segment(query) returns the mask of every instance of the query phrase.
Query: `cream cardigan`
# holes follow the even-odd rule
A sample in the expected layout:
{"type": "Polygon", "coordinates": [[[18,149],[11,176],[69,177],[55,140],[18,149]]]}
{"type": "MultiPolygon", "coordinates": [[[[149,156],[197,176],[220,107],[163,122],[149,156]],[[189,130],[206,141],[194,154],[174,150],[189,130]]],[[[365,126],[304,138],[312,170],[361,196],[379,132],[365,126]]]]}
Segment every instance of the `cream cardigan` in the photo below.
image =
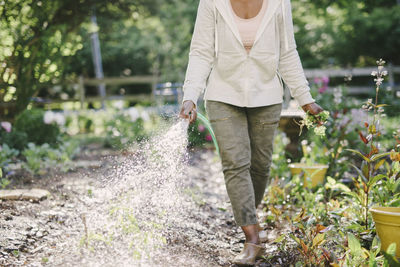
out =
{"type": "Polygon", "coordinates": [[[283,88],[280,78],[281,77],[290,90],[292,96],[296,99],[300,106],[314,102],[300,60],[296,47],[294,36],[290,0],[268,0],[268,6],[257,32],[253,46],[248,54],[245,49],[231,11],[228,0],[200,0],[194,30],[190,47],[189,59],[183,88],[184,92],[183,101],[191,100],[196,104],[199,97],[205,88],[204,100],[210,100],[219,101],[242,107],[255,107],[283,103],[283,88]]]}

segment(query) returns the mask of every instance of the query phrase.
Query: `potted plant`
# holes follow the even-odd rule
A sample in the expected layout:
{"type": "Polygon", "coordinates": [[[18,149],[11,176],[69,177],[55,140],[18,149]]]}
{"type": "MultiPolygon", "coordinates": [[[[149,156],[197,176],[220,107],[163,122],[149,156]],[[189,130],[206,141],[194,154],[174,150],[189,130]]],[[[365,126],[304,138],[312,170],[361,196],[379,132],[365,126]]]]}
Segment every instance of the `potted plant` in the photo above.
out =
{"type": "Polygon", "coordinates": [[[299,163],[293,163],[289,164],[292,175],[298,175],[304,172],[304,181],[303,183],[304,187],[312,188],[324,182],[326,173],[329,166],[325,164],[322,153],[325,150],[318,147],[313,143],[308,144],[307,140],[303,140],[301,143],[302,146],[303,156],[299,163]]]}
{"type": "Polygon", "coordinates": [[[346,149],[361,158],[361,167],[353,166],[359,176],[357,178],[353,178],[355,186],[355,192],[346,193],[353,196],[356,201],[360,202],[363,209],[363,216],[365,228],[365,232],[370,232],[368,216],[368,211],[370,211],[375,222],[376,229],[377,233],[381,240],[381,248],[386,251],[388,247],[392,242],[397,244],[396,256],[400,257],[400,207],[391,207],[375,206],[370,209],[371,204],[370,202],[372,189],[380,185],[384,184],[383,181],[398,180],[400,177],[400,169],[399,165],[400,157],[400,144],[399,137],[395,136],[397,143],[397,147],[390,152],[381,152],[382,148],[379,147],[377,140],[381,134],[380,125],[380,119],[384,112],[385,104],[378,104],[378,94],[382,83],[387,73],[383,67],[385,62],[382,60],[377,61],[378,69],[371,74],[375,77],[376,89],[375,100],[369,99],[362,107],[368,114],[368,121],[364,122],[365,130],[363,131],[359,130],[358,133],[360,138],[365,145],[365,152],[351,149],[346,149]],[[388,171],[385,175],[380,169],[385,163],[388,167],[388,171]],[[386,164],[386,161],[389,156],[392,161],[391,165],[386,164]]]}
{"type": "MultiPolygon", "coordinates": [[[[381,203],[386,206],[375,206],[370,209],[376,228],[377,233],[381,240],[382,246],[385,250],[393,243],[396,243],[396,256],[400,258],[400,201],[397,200],[400,198],[400,139],[399,135],[395,135],[397,146],[390,153],[391,164],[386,175],[386,182],[381,184],[388,191],[385,198],[390,203],[381,203]]],[[[380,190],[376,193],[381,194],[382,189],[380,190]]]]}

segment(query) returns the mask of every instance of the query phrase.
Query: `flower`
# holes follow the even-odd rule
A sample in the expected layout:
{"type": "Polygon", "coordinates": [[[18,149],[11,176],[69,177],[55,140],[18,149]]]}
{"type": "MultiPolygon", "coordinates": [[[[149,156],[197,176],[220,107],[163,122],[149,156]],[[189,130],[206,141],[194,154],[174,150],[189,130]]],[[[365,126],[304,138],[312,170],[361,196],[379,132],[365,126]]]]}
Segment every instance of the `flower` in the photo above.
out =
{"type": "Polygon", "coordinates": [[[329,82],[329,77],[327,76],[323,77],[322,76],[322,81],[324,84],[328,84],[329,82]]]}
{"type": "Polygon", "coordinates": [[[1,127],[7,132],[11,132],[12,126],[10,122],[3,121],[2,123],[1,121],[1,127]]]}
{"type": "Polygon", "coordinates": [[[209,134],[208,133],[205,137],[205,140],[208,141],[212,141],[212,136],[209,134]]]}
{"type": "Polygon", "coordinates": [[[203,132],[205,130],[205,126],[201,124],[198,125],[198,130],[199,132],[203,132]]]}
{"type": "Polygon", "coordinates": [[[56,122],[59,126],[63,126],[65,123],[65,118],[63,114],[59,113],[55,113],[54,116],[54,122],[56,122]]]}
{"type": "Polygon", "coordinates": [[[54,122],[60,126],[63,126],[65,123],[65,119],[64,115],[60,113],[56,113],[51,111],[46,111],[44,115],[44,116],[43,120],[45,124],[50,124],[54,122]]]}
{"type": "Polygon", "coordinates": [[[132,107],[128,109],[128,114],[131,119],[132,122],[135,122],[140,116],[138,109],[134,107],[132,107]]]}
{"type": "Polygon", "coordinates": [[[123,109],[124,107],[124,101],[122,100],[117,100],[119,101],[115,101],[113,104],[113,107],[117,109],[123,109]]]}
{"type": "Polygon", "coordinates": [[[314,128],[314,133],[319,136],[325,136],[326,126],[322,125],[314,128]]]}
{"type": "Polygon", "coordinates": [[[51,124],[53,122],[54,118],[54,113],[51,111],[46,111],[44,115],[44,123],[47,124],[51,124]]]}
{"type": "Polygon", "coordinates": [[[143,110],[141,113],[141,117],[143,120],[144,121],[149,121],[150,119],[150,117],[147,111],[143,110]]]}
{"type": "Polygon", "coordinates": [[[328,87],[325,85],[324,85],[318,89],[319,93],[325,93],[323,92],[327,91],[328,87]]]}
{"type": "Polygon", "coordinates": [[[342,89],[340,88],[334,88],[333,90],[334,100],[335,104],[340,104],[342,102],[342,98],[343,94],[342,93],[342,89]]]}

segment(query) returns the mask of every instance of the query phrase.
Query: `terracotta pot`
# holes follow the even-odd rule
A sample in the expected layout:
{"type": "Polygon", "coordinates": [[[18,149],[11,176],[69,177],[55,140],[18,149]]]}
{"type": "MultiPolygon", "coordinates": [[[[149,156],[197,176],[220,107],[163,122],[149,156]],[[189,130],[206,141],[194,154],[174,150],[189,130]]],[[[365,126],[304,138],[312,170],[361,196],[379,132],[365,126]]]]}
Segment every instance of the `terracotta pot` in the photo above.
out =
{"type": "Polygon", "coordinates": [[[292,175],[297,175],[301,173],[302,172],[304,172],[304,186],[307,187],[311,188],[316,186],[319,184],[323,184],[327,170],[329,166],[328,165],[320,164],[315,164],[311,166],[306,165],[308,164],[302,163],[291,163],[289,165],[292,175]]]}
{"type": "Polygon", "coordinates": [[[396,257],[400,257],[400,207],[372,207],[370,210],[374,219],[377,233],[381,241],[381,249],[386,251],[388,247],[391,243],[396,243],[396,257]]]}

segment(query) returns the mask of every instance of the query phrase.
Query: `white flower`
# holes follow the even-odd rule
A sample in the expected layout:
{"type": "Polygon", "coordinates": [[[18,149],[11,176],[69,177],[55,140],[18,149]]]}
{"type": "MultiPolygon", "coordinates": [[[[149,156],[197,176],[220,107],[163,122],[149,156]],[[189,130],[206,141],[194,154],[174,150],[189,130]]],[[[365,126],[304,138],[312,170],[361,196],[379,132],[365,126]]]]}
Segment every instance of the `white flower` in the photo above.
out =
{"type": "Polygon", "coordinates": [[[314,133],[319,136],[325,136],[326,127],[322,125],[314,128],[314,133]]]}
{"type": "Polygon", "coordinates": [[[341,141],[340,142],[341,146],[345,147],[348,146],[348,141],[349,140],[345,139],[341,141]]]}
{"type": "Polygon", "coordinates": [[[307,145],[308,143],[308,141],[306,140],[302,140],[301,143],[301,145],[307,145]]]}
{"type": "Polygon", "coordinates": [[[65,118],[63,114],[59,113],[54,113],[54,116],[53,121],[57,123],[59,126],[63,126],[65,123],[65,118]]]}
{"type": "Polygon", "coordinates": [[[134,107],[132,107],[128,109],[128,114],[130,117],[132,122],[135,122],[140,116],[138,109],[134,107]]]}
{"type": "Polygon", "coordinates": [[[10,122],[9,122],[3,121],[5,122],[1,122],[1,127],[4,128],[5,131],[7,132],[11,132],[12,126],[10,122]]]}
{"type": "Polygon", "coordinates": [[[380,77],[377,78],[373,80],[375,81],[377,86],[380,86],[382,83],[384,79],[380,77]]]}
{"type": "Polygon", "coordinates": [[[150,116],[149,116],[148,112],[143,110],[141,113],[141,117],[143,120],[144,121],[149,121],[150,120],[150,116]]]}
{"type": "Polygon", "coordinates": [[[122,100],[117,100],[119,101],[115,101],[113,104],[113,107],[117,109],[123,109],[124,107],[124,101],[122,100]]]}
{"type": "Polygon", "coordinates": [[[378,72],[377,74],[377,71],[372,71],[371,76],[377,76],[378,72]]]}
{"type": "Polygon", "coordinates": [[[44,123],[47,124],[51,124],[54,120],[54,113],[51,111],[46,111],[44,115],[44,123]]]}

